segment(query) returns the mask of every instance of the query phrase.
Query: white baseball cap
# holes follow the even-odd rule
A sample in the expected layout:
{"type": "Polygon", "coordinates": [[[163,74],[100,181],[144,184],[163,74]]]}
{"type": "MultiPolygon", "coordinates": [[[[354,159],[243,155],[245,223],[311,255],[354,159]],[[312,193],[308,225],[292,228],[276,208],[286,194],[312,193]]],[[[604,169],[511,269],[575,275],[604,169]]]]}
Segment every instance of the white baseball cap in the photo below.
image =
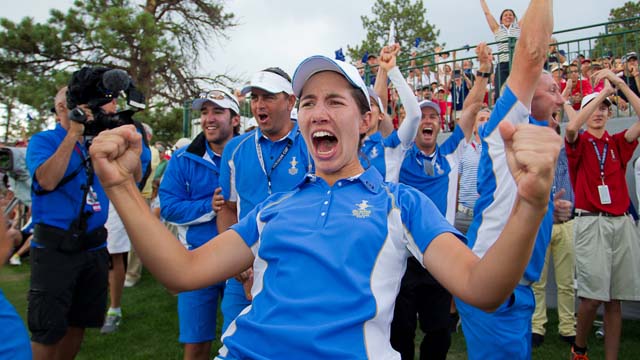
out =
{"type": "Polygon", "coordinates": [[[293,94],[291,83],[285,78],[273,72],[263,70],[257,73],[251,78],[250,82],[241,89],[241,94],[244,95],[251,92],[252,88],[258,88],[272,94],[277,94],[283,92],[289,94],[293,94]]]}
{"type": "Polygon", "coordinates": [[[314,55],[302,61],[298,66],[294,73],[292,82],[294,94],[299,98],[306,82],[310,77],[319,72],[326,71],[331,71],[336,72],[345,77],[350,84],[361,91],[367,100],[370,109],[371,107],[368,89],[355,66],[348,63],[321,55],[314,55]]]}
{"type": "Polygon", "coordinates": [[[423,100],[419,103],[420,109],[427,107],[434,109],[438,115],[441,115],[440,110],[440,106],[434,102],[433,102],[429,100],[423,100]]]}
{"type": "Polygon", "coordinates": [[[223,108],[233,110],[236,114],[240,114],[239,108],[239,104],[236,98],[226,90],[217,88],[206,92],[201,93],[198,99],[195,99],[192,103],[192,109],[197,111],[201,110],[203,105],[207,102],[211,102],[223,108]]]}
{"type": "Polygon", "coordinates": [[[380,111],[381,112],[385,113],[386,112],[383,106],[380,98],[377,94],[371,87],[367,87],[368,95],[375,100],[378,107],[380,111]]]}
{"type": "Polygon", "coordinates": [[[174,145],[174,149],[176,150],[188,145],[192,142],[191,141],[189,138],[179,138],[174,145]]]}
{"type": "MultiPolygon", "coordinates": [[[[597,97],[600,93],[598,92],[594,92],[583,97],[582,102],[581,100],[581,105],[580,109],[582,109],[590,102],[597,97]]],[[[605,99],[603,102],[607,104],[607,106],[610,106],[611,104],[610,100],[607,99],[609,98],[605,98],[605,99]]]]}

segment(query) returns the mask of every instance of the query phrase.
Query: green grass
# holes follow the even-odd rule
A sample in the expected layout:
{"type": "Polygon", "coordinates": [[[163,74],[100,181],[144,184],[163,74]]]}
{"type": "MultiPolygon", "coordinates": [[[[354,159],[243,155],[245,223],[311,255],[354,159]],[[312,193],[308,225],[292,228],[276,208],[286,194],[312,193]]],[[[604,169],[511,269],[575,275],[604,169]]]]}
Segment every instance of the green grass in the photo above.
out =
{"type": "MultiPolygon", "coordinates": [[[[178,332],[178,323],[176,309],[177,298],[167,292],[150,274],[145,271],[141,282],[135,288],[125,288],[122,307],[124,316],[120,329],[115,334],[101,335],[97,329],[88,329],[78,359],[98,360],[105,359],[182,359],[183,351],[177,340],[178,332]]],[[[19,267],[6,266],[0,269],[0,287],[8,299],[16,308],[21,316],[26,320],[27,294],[29,283],[29,267],[28,262],[19,267]]],[[[569,357],[569,347],[559,339],[557,331],[557,316],[555,310],[548,310],[549,319],[544,345],[533,350],[533,359],[546,360],[565,359],[569,357]]],[[[638,359],[640,348],[640,321],[624,320],[623,325],[623,334],[620,348],[619,359],[638,359]]],[[[453,337],[448,359],[466,359],[466,350],[463,335],[457,332],[453,337]]],[[[590,348],[590,359],[604,359],[603,340],[591,336],[589,340],[590,348]]],[[[220,342],[214,342],[211,356],[216,355],[220,342]]],[[[218,328],[223,323],[219,315],[218,328]]]]}
{"type": "MultiPolygon", "coordinates": [[[[119,329],[116,333],[105,335],[100,334],[98,329],[87,329],[82,347],[77,359],[82,360],[123,359],[183,359],[183,347],[178,341],[177,297],[172,295],[145,270],[141,283],[132,288],[125,288],[122,301],[123,320],[119,329]]],[[[23,261],[23,265],[18,267],[6,266],[0,269],[0,287],[23,319],[26,319],[27,305],[27,296],[29,284],[29,265],[23,261]]],[[[213,344],[212,356],[217,354],[217,350],[221,345],[218,341],[213,344]]],[[[222,323],[220,315],[218,321],[218,334],[222,323]]]]}

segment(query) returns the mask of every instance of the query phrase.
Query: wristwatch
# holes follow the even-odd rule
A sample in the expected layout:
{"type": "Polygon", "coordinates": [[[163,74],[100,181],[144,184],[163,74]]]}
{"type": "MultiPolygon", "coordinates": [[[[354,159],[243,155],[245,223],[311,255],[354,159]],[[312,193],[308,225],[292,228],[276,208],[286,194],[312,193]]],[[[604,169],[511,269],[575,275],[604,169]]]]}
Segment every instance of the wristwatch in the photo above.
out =
{"type": "Polygon", "coordinates": [[[485,72],[477,71],[476,74],[478,77],[489,78],[490,78],[491,74],[490,72],[485,72]]]}

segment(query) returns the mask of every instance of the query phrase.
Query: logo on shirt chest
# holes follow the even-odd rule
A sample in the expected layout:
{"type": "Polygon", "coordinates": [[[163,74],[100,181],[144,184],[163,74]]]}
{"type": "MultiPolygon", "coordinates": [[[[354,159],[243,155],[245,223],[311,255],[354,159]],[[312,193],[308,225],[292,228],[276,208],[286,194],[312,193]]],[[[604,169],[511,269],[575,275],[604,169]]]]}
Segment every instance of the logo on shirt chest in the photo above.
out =
{"type": "Polygon", "coordinates": [[[291,166],[288,171],[290,175],[296,175],[298,172],[297,164],[300,163],[296,161],[296,157],[292,157],[292,159],[289,164],[291,165],[291,166]]]}
{"type": "Polygon", "coordinates": [[[362,200],[362,202],[358,204],[356,204],[356,209],[352,210],[352,215],[357,218],[366,218],[370,216],[371,212],[370,208],[371,208],[367,200],[362,200]]]}
{"type": "Polygon", "coordinates": [[[376,147],[373,147],[369,154],[369,157],[372,159],[376,158],[379,154],[379,153],[376,147]]]}

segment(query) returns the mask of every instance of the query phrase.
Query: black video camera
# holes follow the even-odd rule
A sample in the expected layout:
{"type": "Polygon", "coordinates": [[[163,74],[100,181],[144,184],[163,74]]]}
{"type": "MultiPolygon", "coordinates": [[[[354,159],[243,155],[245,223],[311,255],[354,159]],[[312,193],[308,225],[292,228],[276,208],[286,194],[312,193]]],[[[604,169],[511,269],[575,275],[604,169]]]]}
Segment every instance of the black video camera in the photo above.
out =
{"type": "Polygon", "coordinates": [[[84,136],[95,136],[103,130],[115,128],[125,124],[133,124],[132,114],[145,108],[145,96],[135,88],[133,81],[129,75],[123,70],[103,67],[84,67],[78,71],[74,72],[67,91],[67,106],[69,110],[69,120],[85,124],[84,136]],[[100,108],[119,96],[123,91],[126,95],[127,103],[131,108],[114,114],[108,114],[100,108]],[[93,113],[93,120],[89,121],[85,113],[78,105],[86,104],[93,113]]]}

